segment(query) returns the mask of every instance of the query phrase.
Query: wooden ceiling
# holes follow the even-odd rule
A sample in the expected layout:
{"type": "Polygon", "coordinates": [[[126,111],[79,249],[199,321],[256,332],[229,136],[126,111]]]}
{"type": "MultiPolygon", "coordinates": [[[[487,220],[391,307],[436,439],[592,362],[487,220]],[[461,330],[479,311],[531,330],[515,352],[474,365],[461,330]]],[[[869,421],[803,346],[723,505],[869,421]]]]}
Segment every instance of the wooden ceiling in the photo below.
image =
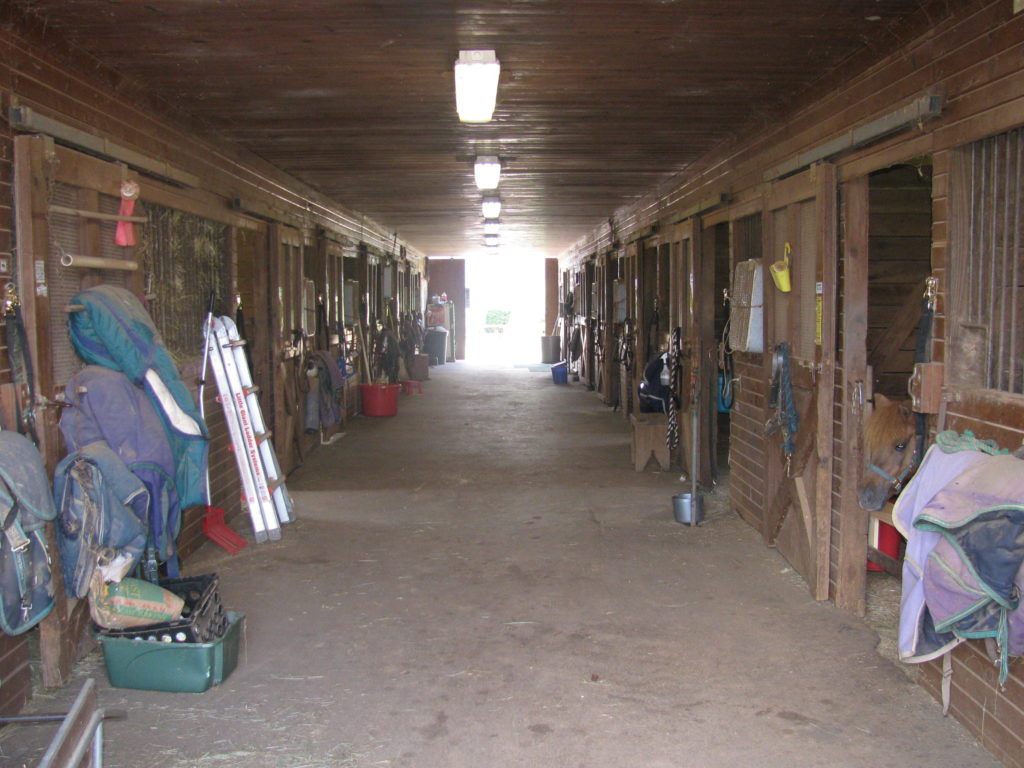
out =
{"type": "Polygon", "coordinates": [[[849,60],[866,64],[888,53],[955,2],[909,0],[104,0],[13,0],[54,32],[162,98],[207,133],[239,144],[352,209],[368,215],[427,255],[461,255],[482,250],[482,220],[469,157],[494,153],[506,159],[502,182],[502,251],[537,250],[553,256],[627,204],[729,138],[762,129],[809,92],[824,75],[849,60]],[[459,124],[454,106],[453,65],[460,49],[495,49],[502,66],[495,120],[485,125],[459,124]]]}

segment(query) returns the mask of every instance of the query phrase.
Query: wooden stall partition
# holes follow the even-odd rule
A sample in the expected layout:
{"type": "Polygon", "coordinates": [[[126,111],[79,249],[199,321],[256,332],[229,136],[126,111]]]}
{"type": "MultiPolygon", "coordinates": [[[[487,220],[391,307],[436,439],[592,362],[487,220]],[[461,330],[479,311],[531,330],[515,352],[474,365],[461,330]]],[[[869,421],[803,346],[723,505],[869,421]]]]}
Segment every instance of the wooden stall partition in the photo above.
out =
{"type": "Polygon", "coordinates": [[[842,187],[843,235],[842,270],[843,278],[842,327],[842,390],[841,427],[842,440],[840,493],[837,518],[834,523],[835,551],[834,599],[837,607],[862,615],[866,609],[865,596],[868,519],[857,499],[856,480],[858,469],[863,463],[861,428],[865,405],[866,390],[869,385],[867,369],[866,346],[851,340],[867,338],[867,300],[869,240],[869,181],[867,175],[845,182],[842,187]]]}
{"type": "MultiPolygon", "coordinates": [[[[51,348],[50,324],[43,320],[50,315],[50,301],[47,276],[47,264],[49,249],[48,190],[56,161],[56,151],[52,141],[41,137],[19,136],[15,138],[14,190],[16,241],[17,288],[21,303],[28,343],[28,353],[35,371],[35,388],[32,392],[20,386],[16,396],[24,409],[30,408],[38,395],[55,395],[52,358],[41,353],[51,348]]],[[[53,578],[56,606],[38,628],[42,683],[49,687],[62,685],[68,678],[75,656],[75,638],[88,619],[87,606],[67,597],[62,578],[53,578]]],[[[52,474],[59,457],[59,442],[56,414],[49,408],[36,412],[34,418],[39,446],[48,474],[52,474]]],[[[56,552],[56,538],[52,525],[47,525],[47,543],[51,552],[56,552]]]]}
{"type": "MultiPolygon", "coordinates": [[[[727,233],[727,225],[704,218],[694,218],[695,233],[694,242],[700,246],[691,250],[690,281],[692,288],[690,306],[688,345],[690,352],[690,397],[685,407],[697,417],[698,484],[710,489],[715,481],[717,420],[716,413],[717,364],[716,311],[721,302],[721,295],[716,289],[719,256],[724,253],[727,259],[728,243],[723,240],[723,233],[727,233]]],[[[686,431],[686,440],[692,443],[692,431],[686,431]]]]}
{"type": "Polygon", "coordinates": [[[765,272],[762,240],[763,196],[759,193],[745,204],[735,206],[729,211],[731,262],[733,270],[730,291],[729,353],[732,364],[732,402],[729,417],[730,506],[758,531],[763,529],[765,499],[764,478],[760,471],[766,464],[767,438],[764,433],[767,411],[768,384],[764,376],[764,349],[763,308],[764,281],[770,281],[765,272]],[[758,279],[762,282],[761,300],[756,302],[755,283],[758,279]],[[744,264],[744,274],[737,273],[738,264],[744,264]]]}
{"type": "Polygon", "coordinates": [[[638,355],[637,345],[638,331],[639,292],[637,286],[638,243],[634,241],[626,245],[621,261],[621,283],[623,287],[625,311],[620,332],[620,341],[621,351],[618,374],[619,388],[619,402],[623,418],[628,419],[630,415],[638,411],[637,379],[637,367],[642,372],[644,363],[638,355]]]}
{"type": "Polygon", "coordinates": [[[668,326],[674,334],[678,328],[680,368],[679,385],[675,392],[679,407],[677,417],[679,444],[671,460],[689,473],[692,463],[692,442],[690,438],[693,427],[691,419],[691,375],[694,363],[694,351],[692,340],[695,307],[693,303],[695,299],[693,263],[692,264],[694,220],[690,218],[673,224],[668,233],[668,275],[667,314],[668,326]]]}
{"type": "MultiPolygon", "coordinates": [[[[318,327],[316,336],[318,348],[330,354],[333,360],[343,356],[342,344],[344,337],[344,322],[343,301],[345,281],[345,251],[343,243],[322,231],[319,236],[317,245],[321,267],[321,279],[322,289],[319,296],[318,318],[322,328],[318,327]]],[[[345,389],[339,397],[343,405],[341,419],[337,424],[325,429],[323,437],[328,438],[342,430],[348,417],[349,387],[349,379],[346,379],[345,389]]],[[[410,302],[411,281],[403,274],[403,285],[406,302],[410,302]]]]}
{"type": "Polygon", "coordinates": [[[301,323],[301,299],[303,267],[303,236],[298,229],[280,224],[272,224],[269,230],[269,261],[268,280],[272,293],[268,308],[269,334],[271,360],[270,403],[265,404],[265,409],[273,415],[274,444],[282,471],[286,474],[299,465],[302,459],[302,446],[300,440],[302,425],[300,385],[302,345],[304,339],[301,323]]]}
{"type": "Polygon", "coordinates": [[[581,370],[582,380],[591,391],[597,389],[599,377],[597,365],[598,355],[598,326],[599,322],[596,255],[594,253],[582,266],[584,296],[585,298],[583,324],[583,350],[581,370]]]}
{"type": "Polygon", "coordinates": [[[620,250],[609,250],[601,256],[602,272],[604,277],[602,297],[603,311],[602,343],[603,347],[603,365],[601,395],[604,403],[617,408],[622,404],[620,398],[620,360],[621,350],[620,343],[626,311],[625,286],[623,276],[624,262],[620,250]]]}
{"type": "Polygon", "coordinates": [[[815,497],[809,500],[813,507],[813,527],[810,534],[814,576],[808,579],[813,598],[826,601],[829,597],[831,538],[831,513],[834,488],[834,446],[835,428],[833,401],[835,395],[836,381],[838,296],[838,225],[838,181],[835,165],[825,163],[817,167],[817,199],[819,222],[819,257],[815,289],[816,315],[816,340],[818,345],[816,434],[815,461],[815,497]]]}
{"type": "Polygon", "coordinates": [[[822,374],[833,366],[831,340],[826,348],[825,337],[834,337],[833,312],[825,312],[825,283],[828,278],[834,288],[835,228],[834,197],[835,174],[832,165],[820,164],[803,173],[771,184],[767,192],[765,238],[765,261],[770,265],[788,263],[789,292],[782,290],[786,280],[766,279],[765,316],[766,334],[765,377],[780,391],[776,406],[769,415],[774,421],[766,463],[767,503],[763,531],[766,543],[776,546],[808,583],[815,598],[827,597],[829,505],[820,502],[831,494],[831,376],[822,374]],[[788,414],[784,404],[784,368],[787,364],[797,424],[790,453],[783,450],[788,414]],[[779,344],[788,342],[788,361],[779,354],[779,344]]]}

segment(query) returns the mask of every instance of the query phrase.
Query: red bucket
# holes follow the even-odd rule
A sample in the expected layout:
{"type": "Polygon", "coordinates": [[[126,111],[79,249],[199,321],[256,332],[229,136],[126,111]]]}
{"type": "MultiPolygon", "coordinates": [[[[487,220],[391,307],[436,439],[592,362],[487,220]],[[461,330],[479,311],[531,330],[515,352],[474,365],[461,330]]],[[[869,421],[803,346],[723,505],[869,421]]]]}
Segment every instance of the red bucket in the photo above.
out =
{"type": "MultiPolygon", "coordinates": [[[[898,559],[902,536],[897,529],[893,526],[881,521],[876,521],[869,532],[869,540],[876,550],[894,559],[898,559]]],[[[883,571],[884,569],[869,560],[866,567],[870,571],[883,571]]]]}
{"type": "Polygon", "coordinates": [[[401,389],[401,384],[360,384],[364,416],[392,416],[397,414],[398,406],[398,394],[401,389]]]}

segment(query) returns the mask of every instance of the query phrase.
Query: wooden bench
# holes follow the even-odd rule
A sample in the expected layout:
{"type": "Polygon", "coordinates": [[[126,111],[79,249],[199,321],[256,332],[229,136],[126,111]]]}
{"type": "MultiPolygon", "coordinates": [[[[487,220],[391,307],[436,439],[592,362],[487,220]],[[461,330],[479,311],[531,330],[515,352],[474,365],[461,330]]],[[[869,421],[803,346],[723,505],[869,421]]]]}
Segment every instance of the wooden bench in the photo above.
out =
{"type": "Polygon", "coordinates": [[[658,463],[661,471],[668,471],[670,467],[670,454],[666,441],[667,419],[666,414],[650,413],[635,413],[630,415],[632,426],[632,458],[636,472],[644,471],[652,454],[658,463]]]}

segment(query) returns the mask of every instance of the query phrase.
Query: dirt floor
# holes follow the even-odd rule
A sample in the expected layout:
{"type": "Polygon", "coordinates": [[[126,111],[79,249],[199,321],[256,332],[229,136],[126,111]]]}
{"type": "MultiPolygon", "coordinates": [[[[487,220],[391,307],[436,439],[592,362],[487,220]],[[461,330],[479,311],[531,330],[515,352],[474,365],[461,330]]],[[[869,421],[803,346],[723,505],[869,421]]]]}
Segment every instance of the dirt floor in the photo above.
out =
{"type": "MultiPolygon", "coordinates": [[[[128,709],[129,720],[107,725],[107,768],[309,768],[390,766],[416,768],[759,766],[998,766],[997,762],[891,661],[875,651],[880,638],[862,620],[810,599],[804,582],[728,508],[722,486],[708,497],[705,523],[694,529],[674,522],[670,497],[683,489],[678,473],[633,472],[627,423],[578,385],[555,386],[547,372],[450,364],[433,368],[422,395],[402,396],[398,417],[353,420],[344,438],[318,451],[289,481],[299,517],[279,542],[250,546],[234,558],[208,544],[186,564],[187,573],[219,572],[227,607],[247,614],[242,659],[231,678],[205,694],[172,694],[109,688],[98,653],[82,662],[68,688],[36,696],[34,709],[52,712],[66,705],[87,676],[99,681],[101,705],[128,709]]],[[[53,729],[21,726],[0,735],[0,764],[34,765],[53,729]]],[[[248,536],[246,519],[234,524],[248,536]]]]}

